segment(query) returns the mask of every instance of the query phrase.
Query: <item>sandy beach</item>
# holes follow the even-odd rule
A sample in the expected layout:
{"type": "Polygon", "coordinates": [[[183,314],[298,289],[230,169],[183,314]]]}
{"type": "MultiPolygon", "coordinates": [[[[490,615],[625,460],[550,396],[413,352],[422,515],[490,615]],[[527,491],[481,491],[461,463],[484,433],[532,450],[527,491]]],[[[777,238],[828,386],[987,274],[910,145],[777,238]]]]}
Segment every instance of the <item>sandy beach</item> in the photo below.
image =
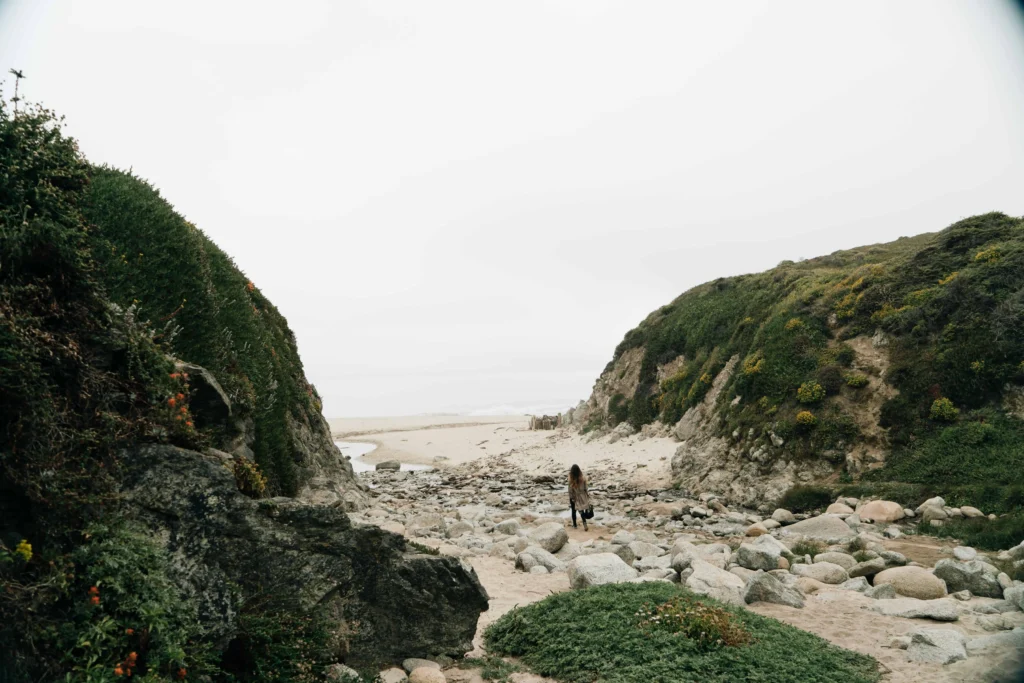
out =
{"type": "Polygon", "coordinates": [[[504,458],[525,473],[565,476],[572,464],[578,464],[591,475],[594,485],[599,485],[601,473],[637,487],[666,488],[670,486],[670,459],[679,444],[670,438],[654,437],[643,440],[635,436],[610,445],[605,439],[588,442],[586,437],[563,430],[529,430],[529,416],[468,417],[464,416],[413,416],[405,417],[349,418],[328,420],[333,437],[339,441],[373,443],[378,447],[363,459],[369,463],[397,460],[406,463],[429,465],[442,469],[493,456],[504,458]]]}

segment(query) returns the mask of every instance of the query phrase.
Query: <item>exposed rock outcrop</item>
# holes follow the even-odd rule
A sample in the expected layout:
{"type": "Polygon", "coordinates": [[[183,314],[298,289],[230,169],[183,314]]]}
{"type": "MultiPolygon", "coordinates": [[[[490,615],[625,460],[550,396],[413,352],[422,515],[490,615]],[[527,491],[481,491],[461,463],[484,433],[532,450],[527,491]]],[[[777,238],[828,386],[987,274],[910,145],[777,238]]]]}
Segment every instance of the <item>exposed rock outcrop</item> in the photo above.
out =
{"type": "Polygon", "coordinates": [[[724,388],[731,378],[739,359],[734,355],[714,379],[710,389],[701,403],[687,411],[673,429],[674,436],[682,442],[673,457],[671,463],[673,478],[685,489],[694,493],[711,492],[750,507],[780,498],[784,492],[794,484],[826,477],[833,472],[834,466],[823,460],[806,461],[780,457],[779,449],[773,446],[744,446],[718,434],[721,430],[720,418],[715,408],[724,388]]]}
{"type": "Polygon", "coordinates": [[[322,611],[338,624],[338,631],[347,647],[346,663],[358,665],[396,662],[407,656],[461,655],[470,649],[479,614],[487,608],[487,596],[474,571],[459,559],[418,553],[401,537],[372,526],[354,525],[343,511],[284,498],[255,501],[238,492],[233,475],[218,457],[167,446],[145,446],[126,454],[127,469],[123,490],[129,509],[161,539],[172,555],[174,578],[199,605],[202,619],[215,631],[230,639],[244,597],[284,600],[283,608],[322,611]]]}

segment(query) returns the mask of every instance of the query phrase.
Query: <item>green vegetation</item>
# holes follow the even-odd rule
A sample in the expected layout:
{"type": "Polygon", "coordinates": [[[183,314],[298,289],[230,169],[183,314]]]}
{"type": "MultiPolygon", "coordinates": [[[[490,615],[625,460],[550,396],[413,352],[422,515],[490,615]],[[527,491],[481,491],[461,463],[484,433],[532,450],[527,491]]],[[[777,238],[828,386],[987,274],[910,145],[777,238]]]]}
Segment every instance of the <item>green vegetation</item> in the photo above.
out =
{"type": "Polygon", "coordinates": [[[507,683],[510,674],[518,672],[522,670],[520,666],[493,655],[488,655],[483,658],[466,658],[458,661],[459,668],[479,668],[481,678],[488,681],[496,681],[496,683],[507,683]]]}
{"type": "Polygon", "coordinates": [[[869,657],[838,648],[815,636],[766,617],[691,594],[672,584],[654,582],[638,584],[617,584],[553,595],[540,602],[510,611],[487,629],[484,640],[490,652],[518,657],[536,673],[570,683],[677,681],[725,681],[761,680],[779,683],[821,683],[841,680],[856,683],[880,680],[876,662],[869,657]],[[650,615],[660,607],[669,617],[667,626],[652,626],[650,615]],[[712,639],[700,637],[702,624],[716,634],[712,639]]]}
{"type": "Polygon", "coordinates": [[[854,414],[868,397],[868,376],[852,369],[857,349],[873,347],[869,338],[878,334],[889,362],[884,378],[899,392],[881,406],[880,426],[887,429],[893,452],[883,467],[854,482],[865,495],[901,484],[919,491],[933,489],[952,500],[1001,513],[1017,509],[1013,490],[1024,486],[1024,433],[1021,420],[1007,418],[1000,407],[1006,386],[1024,383],[1024,220],[995,212],[963,220],[940,232],[835,253],[797,263],[785,262],[767,272],[717,280],[691,289],[626,333],[609,366],[630,349],[643,349],[638,390],[629,401],[629,419],[636,427],[656,419],[672,424],[701,399],[731,357],[740,360],[716,403],[721,435],[753,433],[753,440],[767,444],[769,431],[785,440],[789,458],[828,458],[840,465],[845,447],[862,436],[854,414]],[[686,360],[678,372],[658,384],[657,368],[681,356],[686,360]]]}
{"type": "Polygon", "coordinates": [[[283,319],[217,248],[174,213],[149,186],[124,173],[91,167],[51,111],[24,105],[16,115],[0,97],[0,635],[0,680],[85,682],[210,680],[219,683],[322,679],[321,662],[332,661],[328,625],[313,622],[296,610],[276,610],[261,604],[249,606],[240,624],[252,647],[222,653],[224,634],[203,631],[194,599],[176,589],[172,560],[147,530],[133,526],[120,506],[118,491],[125,449],[147,443],[164,443],[200,450],[221,434],[212,426],[193,424],[188,376],[173,367],[171,354],[203,364],[216,373],[235,402],[239,418],[254,418],[257,456],[269,478],[253,467],[236,470],[240,488],[257,497],[264,488],[285,493],[296,486],[288,419],[303,421],[320,408],[314,390],[304,382],[292,337],[283,319]]]}
{"type": "Polygon", "coordinates": [[[791,552],[798,557],[802,557],[809,554],[812,557],[825,551],[827,546],[823,542],[807,539],[803,539],[796,542],[791,548],[791,552]]]}
{"type": "MultiPolygon", "coordinates": [[[[1008,549],[1017,545],[1024,539],[1024,511],[1019,510],[991,520],[984,518],[946,520],[941,527],[920,524],[920,532],[929,535],[954,538],[965,544],[976,548],[995,551],[1008,549]]],[[[1006,572],[1013,578],[1024,579],[1024,572],[1018,569],[1006,572]],[[1021,572],[1021,576],[1014,575],[1021,572]]]]}
{"type": "Polygon", "coordinates": [[[305,380],[294,337],[284,318],[230,259],[197,228],[178,214],[151,185],[129,174],[108,168],[92,169],[82,200],[84,218],[93,226],[88,244],[96,264],[96,273],[111,300],[125,308],[134,305],[138,316],[149,321],[176,357],[203,366],[212,372],[230,397],[237,419],[254,419],[256,461],[267,476],[267,492],[272,495],[294,495],[297,489],[296,456],[288,422],[308,423],[319,419],[321,404],[314,388],[305,380]]]}
{"type": "Polygon", "coordinates": [[[827,487],[812,485],[795,485],[786,491],[778,502],[778,507],[797,513],[808,512],[825,508],[834,500],[833,491],[827,487]]]}

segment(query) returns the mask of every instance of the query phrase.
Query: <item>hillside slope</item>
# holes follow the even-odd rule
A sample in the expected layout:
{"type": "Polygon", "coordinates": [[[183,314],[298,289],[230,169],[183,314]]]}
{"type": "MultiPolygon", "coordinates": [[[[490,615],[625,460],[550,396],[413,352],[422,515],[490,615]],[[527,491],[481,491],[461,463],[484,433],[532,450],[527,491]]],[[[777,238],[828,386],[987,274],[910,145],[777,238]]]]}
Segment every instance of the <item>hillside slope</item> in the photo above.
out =
{"type": "Polygon", "coordinates": [[[306,381],[285,319],[207,238],[183,221],[150,187],[130,176],[90,166],[52,112],[24,103],[16,112],[0,97],[0,681],[112,682],[130,677],[155,682],[199,680],[223,683],[327,680],[328,667],[343,662],[375,671],[410,656],[464,655],[488,598],[472,569],[456,558],[426,553],[400,536],[350,519],[344,508],[359,505],[362,493],[331,440],[314,390],[306,381]],[[269,494],[309,492],[298,499],[269,494]]]}
{"type": "Polygon", "coordinates": [[[752,503],[775,498],[793,483],[820,480],[862,483],[901,482],[919,492],[940,487],[953,498],[972,501],[994,510],[1017,507],[1024,487],[1024,429],[1021,386],[1024,382],[1024,220],[993,213],[966,219],[940,232],[835,253],[797,263],[785,262],[764,273],[721,279],[693,288],[652,314],[623,338],[587,402],[574,411],[574,420],[586,430],[607,430],[626,420],[637,430],[654,421],[670,427],[682,443],[672,465],[679,484],[699,490],[715,490],[752,503]]]}
{"type": "Polygon", "coordinates": [[[321,411],[321,399],[304,375],[294,336],[283,316],[261,292],[202,231],[179,215],[149,184],[129,174],[107,168],[93,169],[84,197],[83,214],[92,225],[90,249],[97,263],[97,276],[111,299],[125,309],[134,306],[136,314],[162,332],[174,356],[205,367],[215,375],[232,403],[234,423],[228,436],[243,449],[251,448],[268,481],[269,494],[294,495],[319,474],[346,483],[351,490],[358,488],[350,466],[334,445],[321,411]]]}

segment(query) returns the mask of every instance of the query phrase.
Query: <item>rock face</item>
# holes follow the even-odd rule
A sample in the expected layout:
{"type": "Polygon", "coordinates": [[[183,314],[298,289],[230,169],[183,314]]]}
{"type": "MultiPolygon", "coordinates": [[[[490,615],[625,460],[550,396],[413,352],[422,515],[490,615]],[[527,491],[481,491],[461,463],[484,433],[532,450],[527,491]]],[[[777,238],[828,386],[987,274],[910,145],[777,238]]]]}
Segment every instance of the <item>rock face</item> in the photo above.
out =
{"type": "Polygon", "coordinates": [[[173,579],[199,604],[201,620],[229,641],[233,636],[237,613],[244,595],[256,593],[263,586],[275,586],[290,608],[322,611],[337,623],[352,626],[345,637],[347,663],[357,666],[401,661],[405,656],[462,655],[471,648],[479,614],[488,608],[487,595],[472,569],[456,558],[419,554],[401,537],[372,526],[355,526],[340,509],[308,505],[293,499],[252,500],[239,493],[233,476],[219,458],[169,446],[144,446],[127,454],[123,490],[128,510],[164,543],[172,556],[173,579]]]}
{"type": "Polygon", "coordinates": [[[998,580],[998,570],[993,566],[978,560],[963,562],[950,559],[944,559],[935,564],[934,575],[945,582],[949,591],[954,592],[968,590],[974,595],[995,598],[1003,598],[1003,590],[998,580]]]}
{"type": "Polygon", "coordinates": [[[806,460],[779,458],[784,448],[771,443],[758,447],[745,447],[719,435],[721,425],[715,407],[739,360],[739,356],[733,356],[715,378],[703,401],[686,412],[673,429],[673,435],[682,442],[671,460],[673,478],[682,488],[696,492],[713,492],[751,507],[778,499],[793,485],[807,479],[821,479],[831,474],[835,467],[821,459],[806,460]]]}
{"type": "Polygon", "coordinates": [[[567,568],[570,585],[573,589],[578,589],[611,583],[619,583],[638,578],[638,572],[624,562],[619,556],[612,553],[597,553],[590,555],[583,555],[570,561],[567,568]]]}
{"type": "Polygon", "coordinates": [[[880,572],[874,576],[873,583],[876,587],[883,584],[891,584],[899,595],[922,600],[930,600],[944,597],[947,593],[947,588],[945,582],[934,575],[929,571],[921,567],[906,566],[908,567],[894,567],[880,572]]]}

